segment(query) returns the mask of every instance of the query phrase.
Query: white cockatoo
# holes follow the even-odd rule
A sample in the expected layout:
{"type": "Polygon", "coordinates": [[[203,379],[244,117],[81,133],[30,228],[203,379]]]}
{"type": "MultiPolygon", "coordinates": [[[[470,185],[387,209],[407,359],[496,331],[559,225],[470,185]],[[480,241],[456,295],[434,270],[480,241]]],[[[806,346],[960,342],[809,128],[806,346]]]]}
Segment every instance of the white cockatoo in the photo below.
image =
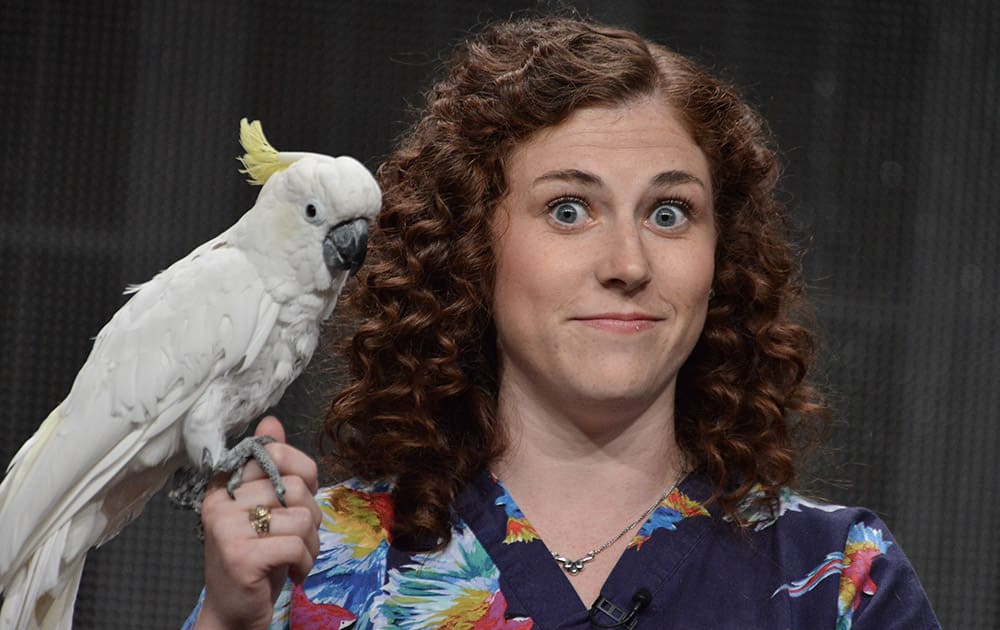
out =
{"type": "Polygon", "coordinates": [[[0,486],[0,587],[4,599],[0,629],[70,628],[75,599],[87,552],[118,534],[177,470],[191,468],[205,479],[222,470],[234,473],[231,492],[248,454],[263,460],[282,502],[284,490],[260,439],[250,438],[227,450],[227,438],[241,434],[250,421],[275,404],[310,360],[318,342],[322,322],[328,318],[347,279],[357,271],[365,256],[368,229],[381,205],[381,192],[372,174],[354,158],[277,151],[266,141],[259,123],[242,120],[240,138],[246,153],[240,160],[252,183],[262,185],[256,203],[232,226],[142,285],[128,289],[134,294],[98,334],[92,350],[67,395],[15,455],[0,486]]]}

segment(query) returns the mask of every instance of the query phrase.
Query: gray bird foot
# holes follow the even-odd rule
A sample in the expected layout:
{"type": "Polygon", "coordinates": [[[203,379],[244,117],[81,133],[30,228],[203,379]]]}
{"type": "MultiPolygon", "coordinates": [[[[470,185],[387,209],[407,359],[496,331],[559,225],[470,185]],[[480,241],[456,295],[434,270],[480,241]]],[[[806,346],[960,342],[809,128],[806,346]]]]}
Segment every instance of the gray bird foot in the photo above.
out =
{"type": "Polygon", "coordinates": [[[257,436],[246,438],[227,451],[221,460],[213,468],[213,473],[229,473],[230,477],[227,483],[227,491],[231,498],[235,498],[235,491],[242,483],[243,467],[250,458],[254,459],[263,470],[270,480],[281,505],[287,507],[285,496],[285,489],[278,468],[264,446],[276,440],[268,436],[257,436]]]}
{"type": "Polygon", "coordinates": [[[210,480],[210,474],[206,470],[188,468],[178,470],[174,476],[172,487],[168,494],[168,498],[175,508],[193,510],[196,514],[200,514],[200,508],[210,480]]]}

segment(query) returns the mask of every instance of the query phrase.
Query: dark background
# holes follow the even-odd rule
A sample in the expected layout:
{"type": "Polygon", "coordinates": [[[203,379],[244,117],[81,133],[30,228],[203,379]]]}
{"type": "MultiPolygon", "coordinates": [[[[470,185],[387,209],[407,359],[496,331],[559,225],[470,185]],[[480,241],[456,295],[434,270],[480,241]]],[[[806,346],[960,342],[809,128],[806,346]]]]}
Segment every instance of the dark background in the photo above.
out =
{"type": "MultiPolygon", "coordinates": [[[[805,265],[825,341],[821,373],[835,396],[837,423],[817,491],[839,502],[867,505],[884,517],[916,567],[943,623],[948,628],[996,628],[1000,607],[1000,536],[998,532],[1000,337],[998,254],[1000,192],[997,106],[1000,100],[1000,12],[992,2],[751,1],[677,2],[570,2],[586,14],[628,26],[695,57],[738,85],[770,120],[787,163],[784,194],[809,250],[805,265]]],[[[255,193],[235,170],[239,118],[260,118],[278,148],[354,155],[374,169],[411,119],[408,113],[451,44],[484,21],[537,5],[532,2],[190,2],[5,2],[0,13],[0,318],[0,463],[2,467],[67,391],[99,328],[123,302],[122,287],[145,279],[232,223],[253,201],[255,193]]],[[[78,628],[174,628],[184,620],[202,585],[193,516],[174,512],[160,495],[136,524],[89,558],[76,613],[78,628]]],[[[310,447],[310,427],[331,385],[315,366],[289,393],[279,409],[298,443],[310,447]]]]}

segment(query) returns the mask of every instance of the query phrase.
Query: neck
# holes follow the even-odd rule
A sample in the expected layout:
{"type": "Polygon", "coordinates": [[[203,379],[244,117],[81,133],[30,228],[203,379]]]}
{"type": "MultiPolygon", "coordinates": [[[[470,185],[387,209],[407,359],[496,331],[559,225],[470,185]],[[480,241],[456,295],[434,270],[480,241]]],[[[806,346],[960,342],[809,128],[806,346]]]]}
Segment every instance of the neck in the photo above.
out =
{"type": "Polygon", "coordinates": [[[562,496],[569,502],[602,500],[606,496],[615,496],[627,503],[644,502],[674,481],[684,467],[684,459],[674,437],[673,391],[652,405],[590,405],[586,411],[573,413],[560,406],[548,406],[508,383],[502,383],[498,403],[498,416],[508,430],[509,448],[492,466],[494,473],[514,492],[562,496]],[[599,418],[595,410],[603,412],[599,418]]]}
{"type": "Polygon", "coordinates": [[[491,466],[551,553],[560,555],[562,564],[570,563],[571,584],[585,606],[591,606],[631,538],[621,531],[649,508],[680,476],[685,461],[674,437],[673,388],[650,405],[631,401],[561,401],[544,404],[547,399],[528,387],[519,387],[509,378],[501,378],[497,415],[508,431],[509,449],[491,466]],[[573,575],[574,562],[587,565],[573,575]],[[581,515],[586,515],[586,526],[581,528],[581,515]],[[583,560],[596,549],[602,550],[583,560]]]}

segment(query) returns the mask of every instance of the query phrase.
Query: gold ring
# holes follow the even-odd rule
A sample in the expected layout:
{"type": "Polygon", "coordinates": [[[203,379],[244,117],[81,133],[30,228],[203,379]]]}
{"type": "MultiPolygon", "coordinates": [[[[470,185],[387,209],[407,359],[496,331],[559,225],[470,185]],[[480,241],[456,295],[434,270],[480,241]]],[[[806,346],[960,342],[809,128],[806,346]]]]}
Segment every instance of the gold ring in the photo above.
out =
{"type": "Polygon", "coordinates": [[[249,511],[249,520],[252,524],[259,538],[260,537],[265,537],[270,533],[271,513],[271,508],[262,505],[258,505],[249,511]]]}

